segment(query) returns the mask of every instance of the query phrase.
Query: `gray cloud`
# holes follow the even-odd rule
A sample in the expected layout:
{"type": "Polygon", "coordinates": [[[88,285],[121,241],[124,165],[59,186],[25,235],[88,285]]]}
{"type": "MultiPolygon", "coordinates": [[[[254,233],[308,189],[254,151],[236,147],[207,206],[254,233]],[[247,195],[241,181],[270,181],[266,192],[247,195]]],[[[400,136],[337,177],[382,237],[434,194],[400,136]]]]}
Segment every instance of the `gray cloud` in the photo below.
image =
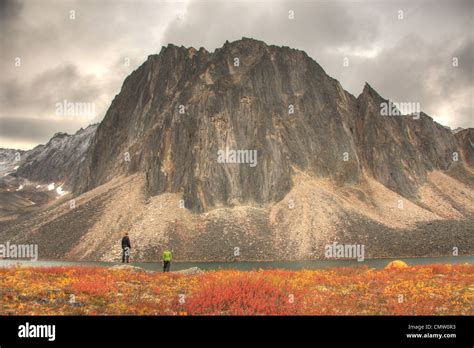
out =
{"type": "Polygon", "coordinates": [[[420,102],[422,109],[442,123],[466,127],[473,127],[472,104],[472,91],[474,86],[472,65],[473,49],[473,43],[471,38],[455,41],[427,42],[414,33],[397,42],[393,47],[385,49],[372,63],[361,59],[354,63],[366,72],[367,80],[385,97],[400,101],[413,101],[420,102]],[[453,57],[459,57],[459,67],[453,67],[452,62],[453,57]],[[449,115],[442,114],[449,111],[449,115]],[[467,59],[469,55],[472,59],[467,59]]]}
{"type": "Polygon", "coordinates": [[[176,16],[177,5],[168,3],[120,1],[116,2],[107,1],[95,2],[74,0],[68,1],[51,0],[22,2],[9,0],[7,4],[2,2],[2,16],[10,19],[1,22],[0,51],[0,128],[0,147],[32,147],[39,142],[45,142],[58,130],[70,131],[72,127],[65,126],[65,119],[54,115],[56,102],[65,101],[94,103],[97,117],[93,119],[77,118],[69,120],[76,129],[101,120],[115,94],[119,92],[123,80],[152,53],[160,49],[162,33],[168,22],[176,16]],[[40,131],[36,134],[21,131],[12,136],[11,129],[22,129],[31,121],[40,131]],[[15,58],[21,59],[21,66],[15,66],[15,58]],[[70,18],[70,10],[75,11],[75,19],[70,18]],[[15,119],[19,127],[12,127],[15,119]],[[38,127],[42,121],[45,127],[38,127]],[[131,64],[126,66],[125,59],[131,64]]]}
{"type": "Polygon", "coordinates": [[[159,52],[161,46],[168,43],[212,50],[221,46],[226,40],[233,41],[245,36],[265,41],[269,44],[284,45],[304,50],[354,95],[359,95],[366,80],[384,97],[402,101],[420,101],[423,110],[444,125],[470,127],[474,125],[472,104],[473,76],[473,3],[467,0],[436,1],[432,0],[372,1],[258,1],[209,1],[171,2],[146,0],[138,1],[64,1],[54,0],[36,1],[2,0],[0,4],[0,67],[2,71],[0,78],[0,147],[16,143],[29,147],[46,140],[55,132],[61,130],[70,132],[91,122],[100,121],[114,96],[118,92],[125,77],[151,54],[159,52]],[[60,118],[53,115],[55,103],[64,99],[79,102],[95,102],[97,117],[93,120],[60,118]],[[459,57],[459,68],[451,67],[452,57],[459,57]],[[15,57],[21,57],[21,67],[14,67],[15,57]],[[349,58],[350,65],[345,68],[342,64],[344,57],[349,58]],[[75,10],[76,19],[69,19],[69,10],[75,10]],[[23,130],[29,123],[36,131],[23,130]],[[296,17],[291,21],[288,16],[291,9],[296,17]],[[403,11],[404,19],[398,19],[399,11],[403,11]]]}
{"type": "Polygon", "coordinates": [[[5,82],[0,93],[0,104],[4,106],[3,110],[6,114],[27,115],[37,114],[53,115],[56,109],[55,107],[56,103],[66,100],[73,102],[88,102],[92,103],[96,101],[96,96],[101,93],[92,76],[81,76],[78,71],[77,67],[71,64],[66,64],[41,73],[31,81],[22,82],[18,79],[16,79],[5,82]]]}
{"type": "Polygon", "coordinates": [[[3,24],[7,21],[12,21],[16,19],[21,12],[21,10],[23,6],[23,4],[16,0],[4,0],[0,1],[0,20],[3,24]]]}
{"type": "Polygon", "coordinates": [[[230,2],[224,5],[216,6],[215,2],[192,2],[188,8],[183,19],[175,19],[164,34],[164,41],[186,46],[203,46],[209,49],[214,49],[221,46],[226,40],[233,41],[245,36],[259,39],[271,44],[283,45],[318,52],[328,47],[347,46],[355,48],[359,47],[371,47],[377,34],[380,19],[374,16],[369,7],[361,8],[359,3],[345,2],[320,2],[316,3],[302,2],[288,2],[276,1],[274,2],[230,2]],[[289,11],[293,11],[295,19],[289,20],[289,11]],[[353,15],[356,10],[357,16],[353,15]]]}
{"type": "Polygon", "coordinates": [[[269,8],[268,3],[248,4],[240,3],[223,6],[203,5],[192,3],[182,24],[177,19],[165,34],[165,40],[188,46],[199,44],[212,48],[218,47],[227,39],[237,39],[243,36],[255,37],[268,43],[284,45],[305,50],[311,56],[332,76],[338,79],[347,90],[356,96],[360,93],[365,81],[369,81],[383,96],[401,101],[419,101],[424,110],[441,123],[452,126],[472,127],[474,123],[472,105],[474,47],[472,31],[473,23],[472,19],[473,3],[463,0],[449,2],[431,1],[353,2],[347,1],[308,3],[277,2],[269,8]],[[452,57],[458,57],[460,64],[456,69],[452,65],[452,57]],[[288,20],[288,10],[294,10],[295,20],[288,20]],[[346,56],[350,60],[349,68],[341,64],[346,56]],[[400,10],[403,18],[399,19],[400,10]]]}
{"type": "Polygon", "coordinates": [[[50,120],[42,118],[43,119],[29,118],[23,118],[20,120],[17,118],[0,118],[0,136],[13,142],[17,139],[29,139],[38,144],[47,142],[55,132],[65,132],[71,134],[75,133],[82,126],[82,122],[74,119],[54,119],[50,120]]]}

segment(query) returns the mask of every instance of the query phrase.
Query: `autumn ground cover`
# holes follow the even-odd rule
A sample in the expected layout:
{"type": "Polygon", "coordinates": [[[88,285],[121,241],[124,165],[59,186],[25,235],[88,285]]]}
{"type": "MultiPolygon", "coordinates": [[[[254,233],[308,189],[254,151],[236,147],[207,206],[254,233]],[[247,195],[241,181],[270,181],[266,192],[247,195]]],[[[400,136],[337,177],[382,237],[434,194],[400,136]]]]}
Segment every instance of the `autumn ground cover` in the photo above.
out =
{"type": "Polygon", "coordinates": [[[0,314],[5,315],[316,315],[474,315],[474,265],[441,265],[437,264],[396,269],[384,269],[378,270],[362,267],[294,271],[282,270],[263,270],[246,272],[234,270],[210,271],[195,275],[153,273],[88,267],[6,268],[0,269],[0,314]]]}

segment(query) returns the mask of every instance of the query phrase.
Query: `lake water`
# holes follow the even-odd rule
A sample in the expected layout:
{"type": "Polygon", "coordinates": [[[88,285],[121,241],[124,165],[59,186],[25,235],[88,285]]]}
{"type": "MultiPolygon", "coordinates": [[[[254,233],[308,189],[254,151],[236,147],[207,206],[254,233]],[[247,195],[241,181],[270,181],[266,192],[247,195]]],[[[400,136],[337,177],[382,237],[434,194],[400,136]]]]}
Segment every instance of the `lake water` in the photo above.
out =
{"type": "MultiPolygon", "coordinates": [[[[383,268],[391,261],[395,260],[395,258],[382,258],[380,259],[368,259],[361,262],[354,260],[333,260],[297,261],[280,261],[258,262],[173,262],[171,266],[172,271],[182,270],[193,267],[198,267],[203,270],[234,269],[245,271],[263,269],[286,269],[290,270],[311,269],[320,269],[338,267],[367,266],[373,268],[383,268]]],[[[6,267],[18,265],[36,267],[69,266],[100,267],[108,267],[122,263],[104,262],[80,262],[58,261],[35,261],[35,262],[24,260],[0,260],[0,267],[6,267]]],[[[459,256],[455,257],[439,257],[417,258],[397,258],[411,265],[418,265],[439,263],[443,264],[448,263],[452,264],[461,263],[465,263],[474,264],[474,256],[459,256]]],[[[157,271],[162,269],[161,263],[130,263],[130,265],[137,266],[147,270],[157,271]]]]}

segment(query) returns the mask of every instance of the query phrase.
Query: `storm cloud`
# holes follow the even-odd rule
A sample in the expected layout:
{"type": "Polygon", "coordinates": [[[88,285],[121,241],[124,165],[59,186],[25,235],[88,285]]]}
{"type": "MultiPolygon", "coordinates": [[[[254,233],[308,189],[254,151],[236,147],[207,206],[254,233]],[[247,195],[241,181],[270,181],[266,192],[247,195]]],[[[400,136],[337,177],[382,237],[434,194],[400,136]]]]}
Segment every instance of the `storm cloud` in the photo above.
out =
{"type": "Polygon", "coordinates": [[[452,128],[474,126],[472,98],[474,80],[473,4],[470,0],[356,1],[217,1],[128,1],[106,1],[48,0],[42,1],[0,0],[0,85],[0,147],[30,148],[49,139],[57,131],[72,132],[102,119],[115,94],[119,92],[124,78],[145,61],[148,55],[158,53],[161,47],[170,43],[198,48],[203,47],[211,51],[222,46],[226,40],[233,41],[245,36],[264,41],[269,44],[282,45],[304,50],[347,90],[357,97],[367,80],[383,97],[398,101],[415,101],[420,103],[422,110],[439,122],[452,128]],[[55,105],[63,100],[95,104],[95,117],[69,117],[55,115],[55,105]],[[343,65],[345,58],[349,65],[343,65]]]}

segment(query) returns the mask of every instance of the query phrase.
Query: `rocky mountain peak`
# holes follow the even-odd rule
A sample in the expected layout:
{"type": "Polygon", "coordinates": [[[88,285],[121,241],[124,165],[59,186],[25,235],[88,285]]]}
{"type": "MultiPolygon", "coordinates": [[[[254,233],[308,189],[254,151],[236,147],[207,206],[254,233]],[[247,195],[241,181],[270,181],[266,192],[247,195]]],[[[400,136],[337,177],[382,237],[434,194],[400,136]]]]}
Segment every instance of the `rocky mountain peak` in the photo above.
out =
{"type": "Polygon", "coordinates": [[[227,43],[213,52],[170,44],[162,47],[159,54],[153,55],[127,78],[90,142],[78,172],[69,183],[77,194],[85,192],[118,176],[142,172],[146,176],[146,192],[152,196],[168,192],[182,194],[186,207],[195,212],[205,211],[217,206],[231,206],[245,204],[261,205],[279,201],[291,190],[295,173],[301,171],[313,176],[330,178],[341,185],[359,182],[367,173],[402,196],[415,197],[418,188],[426,179],[427,172],[434,169],[448,169],[452,163],[450,155],[456,150],[457,142],[453,135],[428,117],[383,117],[380,113],[380,103],[385,100],[367,83],[357,99],[345,91],[338,81],[327,75],[319,65],[302,51],[270,45],[258,40],[244,38],[227,43]]]}
{"type": "Polygon", "coordinates": [[[63,132],[58,132],[54,134],[52,138],[52,139],[59,138],[63,138],[69,136],[67,133],[63,132]]]}
{"type": "Polygon", "coordinates": [[[360,174],[356,147],[350,133],[353,121],[349,111],[354,107],[354,103],[336,81],[325,74],[321,67],[300,51],[268,45],[261,41],[243,38],[210,53],[169,45],[129,76],[98,129],[89,154],[83,182],[76,187],[80,193],[121,174],[143,170],[147,175],[147,190],[153,195],[168,191],[181,191],[188,207],[198,212],[218,204],[238,204],[252,201],[260,204],[281,199],[290,188],[292,167],[296,166],[318,175],[336,176],[342,180],[357,180],[360,174]],[[258,164],[254,166],[240,163],[218,163],[218,153],[227,149],[240,153],[256,153],[258,164]],[[348,164],[342,161],[344,151],[352,156],[348,164]],[[130,154],[130,163],[121,161],[125,153],[130,154]]]}

